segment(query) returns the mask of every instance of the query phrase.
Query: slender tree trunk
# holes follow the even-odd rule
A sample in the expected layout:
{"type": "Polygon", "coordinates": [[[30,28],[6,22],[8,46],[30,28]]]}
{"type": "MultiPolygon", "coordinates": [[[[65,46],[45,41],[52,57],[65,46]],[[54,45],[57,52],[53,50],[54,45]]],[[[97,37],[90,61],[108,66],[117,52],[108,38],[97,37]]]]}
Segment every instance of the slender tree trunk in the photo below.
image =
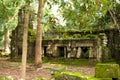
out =
{"type": "Polygon", "coordinates": [[[6,28],[5,26],[4,31],[5,35],[4,36],[4,48],[5,52],[8,52],[9,50],[9,28],[8,27],[6,28]]]}
{"type": "Polygon", "coordinates": [[[26,11],[25,12],[24,27],[23,25],[24,29],[23,34],[23,38],[22,51],[22,60],[21,73],[21,79],[25,80],[26,72],[26,67],[27,53],[27,43],[28,31],[29,17],[29,12],[27,10],[29,9],[30,5],[29,3],[26,3],[25,8],[26,11]]]}
{"type": "Polygon", "coordinates": [[[112,11],[109,10],[109,14],[110,13],[112,20],[113,18],[114,23],[117,27],[119,32],[120,32],[120,28],[115,17],[115,16],[112,11]]]}
{"type": "Polygon", "coordinates": [[[36,36],[36,40],[35,53],[35,64],[37,67],[41,67],[42,65],[42,29],[41,16],[40,15],[42,14],[43,10],[42,11],[43,7],[43,0],[39,0],[39,4],[37,18],[37,31],[35,32],[37,32],[36,36]]]}

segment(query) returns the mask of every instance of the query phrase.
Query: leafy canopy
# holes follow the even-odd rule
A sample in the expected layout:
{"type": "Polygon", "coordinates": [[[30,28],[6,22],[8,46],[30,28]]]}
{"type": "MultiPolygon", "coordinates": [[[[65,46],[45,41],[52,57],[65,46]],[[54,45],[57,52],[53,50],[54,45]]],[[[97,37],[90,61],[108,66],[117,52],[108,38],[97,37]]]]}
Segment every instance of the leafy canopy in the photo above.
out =
{"type": "Polygon", "coordinates": [[[72,30],[88,30],[92,29],[95,24],[97,23],[100,18],[106,15],[107,11],[111,10],[115,7],[117,2],[114,0],[46,0],[44,7],[44,14],[43,21],[46,31],[49,30],[65,31],[72,30]]]}

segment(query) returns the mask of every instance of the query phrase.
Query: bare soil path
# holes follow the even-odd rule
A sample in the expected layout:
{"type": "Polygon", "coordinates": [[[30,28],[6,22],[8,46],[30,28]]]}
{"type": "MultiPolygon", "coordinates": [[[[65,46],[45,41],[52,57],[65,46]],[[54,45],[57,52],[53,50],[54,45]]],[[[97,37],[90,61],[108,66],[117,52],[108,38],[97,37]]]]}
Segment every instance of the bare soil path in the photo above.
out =
{"type": "MultiPolygon", "coordinates": [[[[0,76],[4,76],[4,77],[8,76],[6,77],[10,76],[14,78],[14,80],[19,80],[20,76],[21,63],[15,62],[10,62],[9,60],[0,58],[0,76]]],[[[47,66],[51,67],[53,65],[49,63],[43,64],[43,67],[38,70],[39,69],[35,69],[32,65],[31,67],[32,64],[27,64],[27,73],[26,80],[30,80],[34,79],[38,77],[42,77],[46,80],[50,80],[53,76],[52,74],[51,76],[51,70],[44,68],[47,66]]],[[[85,67],[81,66],[83,67],[77,66],[65,66],[67,67],[67,71],[78,72],[82,73],[83,74],[90,75],[94,75],[95,71],[94,67],[89,67],[83,66],[85,67]]]]}

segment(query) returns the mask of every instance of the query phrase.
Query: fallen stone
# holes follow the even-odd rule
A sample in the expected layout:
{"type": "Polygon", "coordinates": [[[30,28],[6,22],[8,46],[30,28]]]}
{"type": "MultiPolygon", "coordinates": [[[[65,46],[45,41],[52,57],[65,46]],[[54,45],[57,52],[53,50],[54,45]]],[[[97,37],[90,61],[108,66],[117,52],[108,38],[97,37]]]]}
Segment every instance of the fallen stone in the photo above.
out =
{"type": "Polygon", "coordinates": [[[119,64],[97,64],[95,68],[95,77],[100,78],[119,78],[119,73],[120,75],[119,68],[119,64]]]}

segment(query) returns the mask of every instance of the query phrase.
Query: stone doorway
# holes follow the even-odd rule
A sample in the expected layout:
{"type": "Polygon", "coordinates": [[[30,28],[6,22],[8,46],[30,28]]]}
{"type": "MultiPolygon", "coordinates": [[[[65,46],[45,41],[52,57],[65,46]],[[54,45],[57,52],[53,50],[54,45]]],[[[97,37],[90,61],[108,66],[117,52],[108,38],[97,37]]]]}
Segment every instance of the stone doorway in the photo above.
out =
{"type": "Polygon", "coordinates": [[[65,53],[64,51],[64,47],[58,47],[58,51],[59,57],[64,57],[65,53]]]}
{"type": "Polygon", "coordinates": [[[45,52],[43,52],[45,57],[46,55],[47,57],[47,46],[44,46],[43,50],[44,49],[43,51],[45,52]]]}
{"type": "Polygon", "coordinates": [[[81,54],[81,58],[84,59],[89,59],[89,47],[81,47],[82,51],[81,54]]]}

